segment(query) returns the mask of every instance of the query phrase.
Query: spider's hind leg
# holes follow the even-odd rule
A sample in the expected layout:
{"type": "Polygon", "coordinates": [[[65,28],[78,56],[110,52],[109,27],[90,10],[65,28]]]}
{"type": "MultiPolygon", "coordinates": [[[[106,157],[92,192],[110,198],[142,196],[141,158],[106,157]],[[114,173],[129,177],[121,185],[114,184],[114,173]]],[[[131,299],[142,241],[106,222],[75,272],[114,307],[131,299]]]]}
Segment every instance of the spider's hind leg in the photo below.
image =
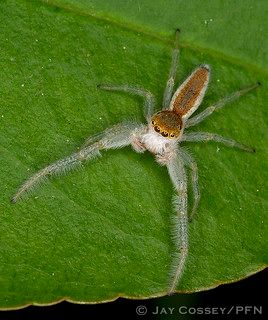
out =
{"type": "Polygon", "coordinates": [[[232,93],[232,94],[223,98],[211,106],[207,107],[205,110],[194,116],[186,120],[186,128],[197,125],[199,123],[200,123],[213,113],[213,112],[218,110],[225,106],[227,104],[234,101],[240,97],[257,88],[262,84],[259,82],[257,83],[249,86],[232,93]]]}
{"type": "Polygon", "coordinates": [[[96,86],[98,87],[97,88],[108,91],[113,91],[124,92],[140,96],[144,98],[145,99],[144,108],[144,115],[148,122],[149,121],[154,112],[155,104],[155,99],[152,93],[147,90],[138,87],[134,87],[126,85],[118,85],[104,84],[100,84],[96,86]]]}
{"type": "Polygon", "coordinates": [[[179,37],[180,31],[181,30],[177,29],[175,35],[175,47],[173,50],[172,57],[171,68],[170,66],[169,76],[164,93],[163,100],[163,109],[167,109],[169,106],[171,99],[173,91],[174,83],[176,75],[177,68],[179,57],[179,37]]]}

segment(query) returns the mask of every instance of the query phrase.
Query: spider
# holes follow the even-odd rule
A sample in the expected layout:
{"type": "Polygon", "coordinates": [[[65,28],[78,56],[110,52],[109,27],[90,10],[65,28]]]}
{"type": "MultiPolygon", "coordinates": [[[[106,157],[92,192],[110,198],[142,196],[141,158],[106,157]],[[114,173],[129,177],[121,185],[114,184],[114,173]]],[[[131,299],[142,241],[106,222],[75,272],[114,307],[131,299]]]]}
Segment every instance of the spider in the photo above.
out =
{"type": "Polygon", "coordinates": [[[188,223],[195,216],[200,199],[197,164],[189,153],[181,146],[181,142],[190,141],[217,141],[230,147],[234,147],[247,152],[254,152],[254,149],[230,139],[216,134],[204,132],[191,132],[187,133],[187,129],[200,123],[217,110],[221,108],[227,103],[232,101],[258,87],[258,83],[237,91],[215,103],[196,115],[192,116],[201,103],[209,83],[210,73],[210,65],[204,64],[197,67],[172,95],[179,56],[179,28],[175,34],[175,46],[173,50],[171,67],[163,98],[162,109],[154,114],[155,101],[154,96],[148,91],[141,88],[124,85],[116,85],[102,84],[97,87],[104,90],[125,92],[143,97],[145,101],[144,110],[147,124],[132,122],[124,122],[107,129],[103,132],[89,137],[79,151],[40,170],[22,184],[12,199],[13,203],[17,202],[23,195],[29,191],[45,177],[60,173],[79,165],[85,161],[101,155],[99,151],[120,148],[130,145],[137,152],[149,151],[154,155],[158,163],[167,167],[168,172],[175,189],[173,224],[172,224],[176,250],[173,258],[167,291],[170,295],[175,291],[184,270],[189,249],[188,240],[188,223]],[[188,213],[186,166],[190,168],[193,193],[193,205],[190,213],[188,213]]]}

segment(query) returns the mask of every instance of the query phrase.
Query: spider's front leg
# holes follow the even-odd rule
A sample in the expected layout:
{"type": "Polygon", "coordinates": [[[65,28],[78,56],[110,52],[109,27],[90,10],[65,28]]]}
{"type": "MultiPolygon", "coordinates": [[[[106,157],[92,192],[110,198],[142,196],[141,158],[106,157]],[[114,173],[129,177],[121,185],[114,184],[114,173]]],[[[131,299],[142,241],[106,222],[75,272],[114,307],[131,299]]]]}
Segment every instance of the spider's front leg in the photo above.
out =
{"type": "Polygon", "coordinates": [[[145,129],[138,132],[133,133],[132,138],[131,145],[135,152],[136,151],[138,153],[142,153],[146,151],[146,148],[142,140],[141,134],[145,132],[147,130],[144,128],[145,129]]]}
{"type": "Polygon", "coordinates": [[[198,168],[196,162],[192,157],[186,150],[181,147],[178,150],[179,154],[182,158],[184,163],[190,168],[191,172],[191,177],[193,196],[193,206],[189,215],[189,221],[190,223],[193,219],[197,211],[198,206],[200,201],[200,195],[198,179],[198,168]]]}
{"type": "MultiPolygon", "coordinates": [[[[131,122],[126,122],[114,126],[97,135],[91,140],[92,144],[88,145],[77,152],[46,167],[42,169],[35,174],[23,183],[11,200],[14,204],[16,202],[28,192],[30,191],[43,180],[48,176],[65,172],[71,169],[80,165],[85,161],[92,159],[95,157],[100,155],[100,151],[104,150],[121,148],[131,144],[135,141],[136,137],[143,132],[147,128],[144,125],[131,122]]],[[[87,144],[90,143],[88,139],[87,144]]]]}
{"type": "Polygon", "coordinates": [[[188,225],[187,202],[187,179],[183,161],[177,152],[166,164],[171,180],[175,188],[176,194],[174,199],[174,203],[175,209],[176,214],[173,219],[173,233],[176,249],[175,247],[175,251],[172,264],[172,270],[169,287],[168,289],[168,293],[171,294],[175,291],[179,281],[182,276],[185,266],[186,261],[188,254],[188,225]]]}
{"type": "Polygon", "coordinates": [[[165,166],[169,164],[171,161],[176,155],[176,151],[175,147],[169,144],[169,145],[166,146],[161,153],[157,153],[155,156],[156,160],[161,166],[165,166]]]}

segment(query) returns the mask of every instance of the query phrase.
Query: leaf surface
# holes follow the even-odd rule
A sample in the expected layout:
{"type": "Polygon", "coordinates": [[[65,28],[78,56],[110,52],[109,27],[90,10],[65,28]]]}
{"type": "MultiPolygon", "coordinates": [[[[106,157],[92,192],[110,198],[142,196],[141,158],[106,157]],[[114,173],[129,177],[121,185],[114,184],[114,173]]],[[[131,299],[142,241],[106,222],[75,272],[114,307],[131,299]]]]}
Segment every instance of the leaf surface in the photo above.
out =
{"type": "Polygon", "coordinates": [[[180,61],[177,85],[200,63],[209,63],[213,69],[212,81],[200,110],[239,88],[258,81],[262,82],[262,87],[224,108],[192,130],[208,131],[228,136],[256,148],[256,154],[248,154],[213,143],[198,144],[188,143],[187,147],[198,162],[202,198],[197,216],[190,226],[190,252],[185,273],[178,289],[182,292],[193,292],[207,289],[248,276],[267,266],[267,177],[267,150],[265,144],[267,140],[267,58],[264,37],[267,27],[264,17],[264,1],[243,1],[236,7],[237,2],[203,1],[200,7],[196,1],[69,1],[11,1],[0,1],[0,54],[1,80],[0,93],[1,104],[0,123],[0,178],[2,191],[0,201],[0,308],[17,308],[30,304],[49,304],[63,299],[91,303],[112,300],[118,297],[141,298],[166,295],[173,246],[170,227],[173,189],[165,168],[158,166],[150,154],[136,154],[129,148],[103,153],[103,157],[86,164],[83,169],[52,179],[45,185],[35,190],[32,196],[12,206],[9,200],[19,185],[31,175],[48,164],[72,153],[79,148],[87,137],[126,119],[143,120],[142,99],[131,96],[98,91],[95,86],[100,83],[129,84],[143,87],[155,94],[160,105],[169,70],[174,28],[182,28],[180,61]]]}

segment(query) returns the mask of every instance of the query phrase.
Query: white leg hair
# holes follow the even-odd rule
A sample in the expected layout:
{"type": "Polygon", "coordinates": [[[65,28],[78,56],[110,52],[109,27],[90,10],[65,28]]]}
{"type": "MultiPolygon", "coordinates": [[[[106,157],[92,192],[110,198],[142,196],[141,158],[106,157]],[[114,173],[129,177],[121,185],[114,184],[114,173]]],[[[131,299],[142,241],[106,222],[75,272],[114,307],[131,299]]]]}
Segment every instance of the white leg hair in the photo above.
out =
{"type": "Polygon", "coordinates": [[[176,250],[173,258],[171,275],[170,279],[171,279],[168,290],[168,293],[171,294],[176,290],[176,287],[183,273],[185,266],[186,260],[188,253],[188,227],[187,204],[187,180],[186,173],[183,162],[178,153],[167,165],[168,171],[172,182],[175,188],[176,194],[174,198],[174,203],[176,215],[173,218],[173,233],[176,250]]]}
{"type": "Polygon", "coordinates": [[[261,84],[257,83],[240,90],[235,92],[228,96],[220,100],[213,105],[207,108],[202,112],[193,117],[188,119],[186,122],[185,127],[190,127],[195,125],[201,122],[205,119],[215,111],[223,107],[228,103],[233,101],[244,95],[252,90],[256,88],[261,84]]]}
{"type": "Polygon", "coordinates": [[[232,139],[221,136],[217,134],[204,132],[193,132],[189,133],[185,133],[182,137],[181,141],[200,142],[210,141],[214,141],[222,143],[227,146],[240,149],[247,152],[255,152],[255,148],[254,150],[253,148],[240,143],[232,139]]]}
{"type": "Polygon", "coordinates": [[[105,134],[105,130],[104,132],[99,132],[95,134],[94,134],[87,138],[83,145],[82,145],[80,149],[82,149],[88,146],[93,144],[101,139],[102,139],[105,134]]]}
{"type": "Polygon", "coordinates": [[[141,96],[141,97],[145,98],[144,111],[144,115],[148,122],[149,121],[154,112],[155,104],[155,99],[152,93],[144,89],[136,87],[132,87],[127,85],[117,85],[103,84],[96,86],[100,89],[108,91],[114,91],[131,93],[132,94],[141,96]]]}
{"type": "Polygon", "coordinates": [[[100,154],[100,150],[120,148],[131,144],[132,140],[132,136],[143,130],[144,126],[139,124],[130,122],[126,122],[114,126],[104,131],[103,133],[99,134],[99,137],[93,144],[83,148],[79,151],[44,168],[39,171],[23,183],[11,200],[14,204],[16,202],[28,192],[30,191],[48,176],[63,173],[73,168],[81,165],[83,161],[87,161],[101,155],[100,154]]]}
{"type": "Polygon", "coordinates": [[[178,151],[184,162],[191,170],[191,179],[193,191],[193,196],[194,200],[193,207],[189,216],[188,215],[189,221],[192,221],[197,211],[198,206],[200,201],[200,194],[198,180],[198,169],[197,164],[196,162],[188,152],[184,149],[180,147],[179,149],[178,147],[178,151]]]}
{"type": "Polygon", "coordinates": [[[164,93],[163,100],[163,109],[168,109],[169,107],[173,91],[174,83],[176,75],[176,73],[179,57],[179,50],[178,46],[179,38],[179,33],[180,33],[179,29],[176,30],[175,43],[175,47],[172,54],[172,59],[171,66],[167,83],[164,93]]]}

